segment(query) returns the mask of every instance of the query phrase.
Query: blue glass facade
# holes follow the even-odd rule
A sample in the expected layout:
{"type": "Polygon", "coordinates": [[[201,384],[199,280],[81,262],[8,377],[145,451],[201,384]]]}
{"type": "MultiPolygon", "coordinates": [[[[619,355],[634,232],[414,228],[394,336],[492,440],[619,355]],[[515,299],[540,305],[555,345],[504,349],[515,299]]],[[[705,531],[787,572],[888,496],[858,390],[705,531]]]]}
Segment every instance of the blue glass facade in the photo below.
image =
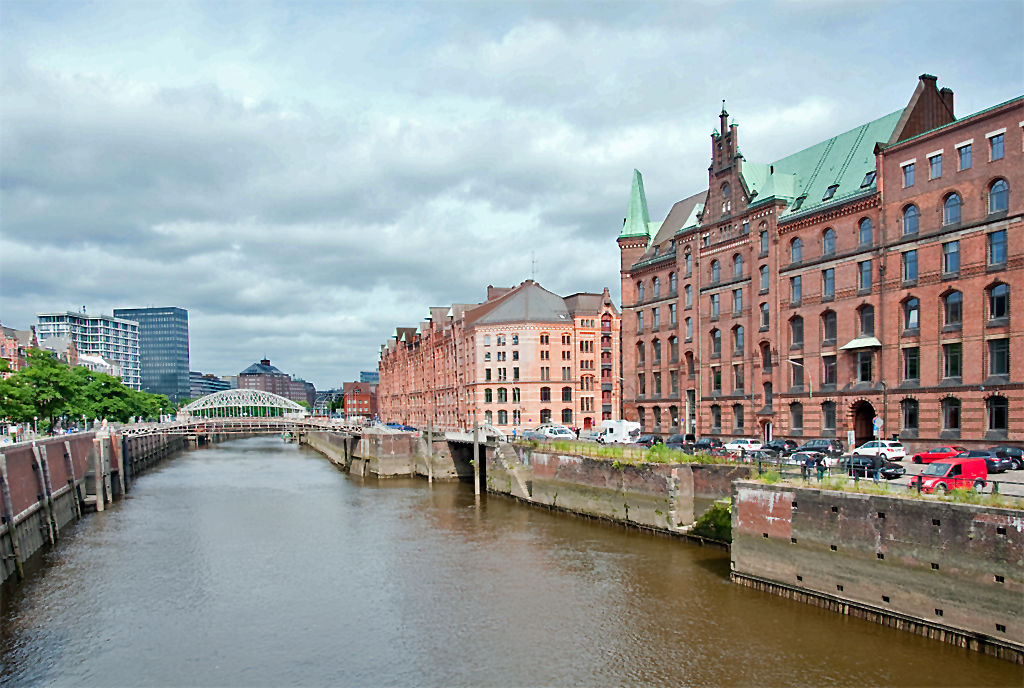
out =
{"type": "Polygon", "coordinates": [[[174,404],[190,397],[188,317],[187,310],[175,307],[119,309],[114,310],[115,317],[129,319],[139,324],[139,336],[138,340],[141,384],[143,390],[156,394],[165,394],[174,404]]]}

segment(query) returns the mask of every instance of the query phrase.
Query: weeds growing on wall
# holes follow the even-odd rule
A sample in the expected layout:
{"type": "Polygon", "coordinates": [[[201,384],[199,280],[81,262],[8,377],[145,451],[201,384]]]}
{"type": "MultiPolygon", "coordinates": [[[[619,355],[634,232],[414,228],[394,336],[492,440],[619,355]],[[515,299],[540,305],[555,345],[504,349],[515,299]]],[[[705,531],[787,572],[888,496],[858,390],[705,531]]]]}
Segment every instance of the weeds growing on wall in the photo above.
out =
{"type": "Polygon", "coordinates": [[[731,544],[731,504],[726,500],[715,501],[711,508],[695,522],[689,534],[731,544]]]}

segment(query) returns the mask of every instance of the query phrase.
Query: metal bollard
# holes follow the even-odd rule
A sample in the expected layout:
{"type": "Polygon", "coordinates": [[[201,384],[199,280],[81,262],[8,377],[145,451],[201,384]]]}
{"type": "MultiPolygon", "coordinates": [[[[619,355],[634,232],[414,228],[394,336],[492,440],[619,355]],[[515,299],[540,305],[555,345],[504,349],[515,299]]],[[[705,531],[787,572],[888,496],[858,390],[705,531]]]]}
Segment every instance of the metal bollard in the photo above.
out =
{"type": "Polygon", "coordinates": [[[999,483],[995,481],[992,481],[992,494],[997,495],[999,494],[999,483]]]}

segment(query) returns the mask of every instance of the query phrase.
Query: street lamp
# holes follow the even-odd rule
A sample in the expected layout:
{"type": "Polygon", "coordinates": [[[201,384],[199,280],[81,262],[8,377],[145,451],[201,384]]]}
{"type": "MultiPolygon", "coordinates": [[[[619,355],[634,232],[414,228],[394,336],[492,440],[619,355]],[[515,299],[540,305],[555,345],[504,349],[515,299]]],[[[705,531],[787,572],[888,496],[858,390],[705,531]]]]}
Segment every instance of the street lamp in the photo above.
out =
{"type": "Polygon", "coordinates": [[[34,416],[34,434],[37,438],[38,436],[38,416],[34,416]]]}

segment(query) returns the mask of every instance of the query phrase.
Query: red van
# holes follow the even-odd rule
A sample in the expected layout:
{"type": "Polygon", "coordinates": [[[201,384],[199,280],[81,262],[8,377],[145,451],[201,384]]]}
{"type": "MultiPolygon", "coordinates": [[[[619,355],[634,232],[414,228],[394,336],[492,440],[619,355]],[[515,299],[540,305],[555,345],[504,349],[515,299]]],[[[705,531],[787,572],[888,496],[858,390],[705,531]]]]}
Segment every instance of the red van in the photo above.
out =
{"type": "Polygon", "coordinates": [[[987,467],[984,458],[968,458],[949,458],[934,462],[928,465],[920,475],[911,479],[910,487],[915,490],[920,481],[922,492],[946,494],[952,489],[969,488],[981,489],[986,485],[987,467]]]}

